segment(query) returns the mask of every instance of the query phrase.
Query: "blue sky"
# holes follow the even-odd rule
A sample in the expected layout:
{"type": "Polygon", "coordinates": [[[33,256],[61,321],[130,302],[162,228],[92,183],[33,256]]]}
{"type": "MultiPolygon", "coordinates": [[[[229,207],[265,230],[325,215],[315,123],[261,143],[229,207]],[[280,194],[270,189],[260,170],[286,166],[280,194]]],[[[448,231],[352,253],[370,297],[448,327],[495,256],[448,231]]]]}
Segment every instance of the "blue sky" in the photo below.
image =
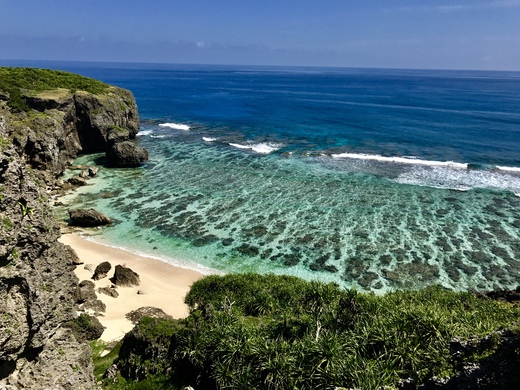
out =
{"type": "Polygon", "coordinates": [[[0,0],[0,59],[68,60],[91,61],[225,64],[414,68],[441,69],[479,69],[520,70],[520,0],[451,0],[312,0],[182,0],[90,0],[86,1],[68,0],[0,0]]]}

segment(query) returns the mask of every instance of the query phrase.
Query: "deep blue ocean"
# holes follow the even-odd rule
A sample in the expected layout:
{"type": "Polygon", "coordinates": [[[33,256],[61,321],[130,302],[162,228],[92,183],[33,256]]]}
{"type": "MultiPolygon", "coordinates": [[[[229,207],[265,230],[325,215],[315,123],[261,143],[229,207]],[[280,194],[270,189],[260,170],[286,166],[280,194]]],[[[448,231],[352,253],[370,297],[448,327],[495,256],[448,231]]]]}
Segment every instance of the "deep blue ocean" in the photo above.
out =
{"type": "MultiPolygon", "coordinates": [[[[487,289],[520,285],[520,72],[507,72],[313,68],[228,67],[222,66],[67,63],[34,63],[30,65],[69,70],[132,90],[136,98],[142,123],[137,142],[150,152],[150,161],[140,169],[103,169],[93,184],[66,198],[70,206],[92,206],[118,220],[113,226],[102,229],[96,239],[206,272],[270,272],[335,282],[348,287],[379,292],[399,288],[417,288],[437,283],[453,289],[487,289]]],[[[82,156],[77,163],[94,163],[99,156],[82,156]]]]}

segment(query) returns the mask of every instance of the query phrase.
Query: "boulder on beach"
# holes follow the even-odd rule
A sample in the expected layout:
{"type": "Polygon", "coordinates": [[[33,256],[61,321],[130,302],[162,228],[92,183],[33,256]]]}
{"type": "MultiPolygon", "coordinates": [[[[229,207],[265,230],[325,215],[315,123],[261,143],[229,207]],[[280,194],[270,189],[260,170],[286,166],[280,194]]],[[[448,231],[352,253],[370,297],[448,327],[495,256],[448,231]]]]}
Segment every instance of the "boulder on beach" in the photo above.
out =
{"type": "Polygon", "coordinates": [[[112,268],[110,263],[106,261],[101,263],[96,267],[96,268],[92,277],[93,280],[99,280],[106,277],[108,273],[111,269],[112,268]]]}
{"type": "Polygon", "coordinates": [[[112,221],[108,216],[93,209],[70,209],[69,212],[69,216],[71,220],[71,224],[76,226],[85,227],[92,227],[110,224],[112,221]]]}
{"type": "Polygon", "coordinates": [[[109,287],[101,287],[97,289],[97,292],[111,297],[116,298],[120,295],[119,294],[115,288],[109,287]]]}
{"type": "Polygon", "coordinates": [[[138,286],[140,285],[139,275],[129,268],[120,265],[116,265],[115,268],[114,276],[110,279],[113,284],[117,286],[127,287],[138,286]]]}

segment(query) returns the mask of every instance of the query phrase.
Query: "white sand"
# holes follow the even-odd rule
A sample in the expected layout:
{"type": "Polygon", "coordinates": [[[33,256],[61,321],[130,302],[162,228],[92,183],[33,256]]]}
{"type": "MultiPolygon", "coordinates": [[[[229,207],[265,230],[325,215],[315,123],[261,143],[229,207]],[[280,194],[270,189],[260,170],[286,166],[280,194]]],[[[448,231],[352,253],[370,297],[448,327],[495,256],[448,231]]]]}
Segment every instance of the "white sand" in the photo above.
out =
{"type": "Polygon", "coordinates": [[[103,317],[97,317],[106,328],[101,337],[102,340],[108,342],[120,339],[133,328],[133,324],[125,318],[125,314],[144,306],[151,306],[156,307],[175,318],[185,317],[188,313],[188,309],[184,302],[184,298],[193,283],[204,276],[196,271],[177,267],[158,260],[137,255],[131,252],[106,246],[89,241],[76,234],[65,234],[60,238],[61,242],[71,246],[84,264],[78,266],[75,272],[80,281],[85,280],[91,280],[93,271],[98,264],[106,260],[113,266],[107,278],[95,281],[96,287],[108,287],[112,285],[108,278],[112,276],[115,265],[120,264],[130,268],[139,275],[141,283],[139,287],[117,287],[119,297],[115,298],[96,292],[99,299],[106,304],[106,311],[103,317]],[[84,268],[88,263],[93,266],[91,272],[84,268]],[[140,290],[145,294],[136,294],[140,290]]]}

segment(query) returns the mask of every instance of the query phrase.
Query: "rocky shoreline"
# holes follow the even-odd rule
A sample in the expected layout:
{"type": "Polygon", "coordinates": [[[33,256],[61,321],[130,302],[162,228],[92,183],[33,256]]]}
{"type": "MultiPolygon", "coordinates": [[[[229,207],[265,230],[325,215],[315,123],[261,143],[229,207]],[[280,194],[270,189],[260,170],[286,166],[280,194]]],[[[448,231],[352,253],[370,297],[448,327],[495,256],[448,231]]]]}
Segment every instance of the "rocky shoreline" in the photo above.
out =
{"type": "MultiPolygon", "coordinates": [[[[148,158],[147,152],[133,143],[139,127],[137,107],[131,92],[107,85],[103,92],[95,93],[74,89],[55,88],[39,92],[19,90],[26,109],[14,108],[12,101],[13,91],[0,91],[0,305],[0,389],[98,389],[98,384],[93,373],[92,352],[87,340],[98,338],[103,330],[98,320],[88,315],[87,310],[101,311],[93,282],[80,282],[73,272],[81,261],[71,247],[60,242],[60,226],[53,216],[52,196],[79,185],[86,184],[87,177],[96,175],[95,168],[82,167],[79,174],[64,184],[59,178],[78,153],[106,152],[108,166],[136,167],[148,158]]],[[[457,376],[438,380],[434,378],[425,384],[404,380],[397,386],[402,389],[513,388],[520,382],[515,368],[518,364],[519,329],[509,330],[504,329],[475,340],[452,339],[449,348],[458,371],[457,376]],[[479,349],[489,349],[489,355],[477,364],[466,359],[479,349]]],[[[154,352],[154,340],[143,339],[136,327],[123,341],[123,352],[130,354],[142,353],[134,348],[145,346],[148,352],[154,352]],[[136,335],[142,338],[135,344],[136,335]]],[[[71,221],[82,224],[110,223],[109,219],[90,210],[70,212],[71,221]]],[[[519,303],[520,293],[518,289],[514,291],[494,291],[481,298],[519,303]]],[[[131,379],[141,379],[133,375],[132,367],[122,354],[114,371],[124,373],[131,379]]],[[[158,316],[156,312],[138,310],[130,316],[133,323],[144,315],[158,316]]],[[[91,273],[107,278],[108,266],[102,263],[91,273]]],[[[143,359],[156,359],[161,354],[152,356],[140,355],[143,359]]],[[[109,288],[100,293],[114,294],[109,288]]],[[[136,281],[138,276],[129,273],[136,281]]],[[[160,348],[165,347],[161,338],[160,348]]],[[[119,271],[125,267],[117,265],[119,271]]]]}
{"type": "MultiPolygon", "coordinates": [[[[44,91],[18,90],[0,91],[0,303],[2,310],[0,317],[0,388],[62,389],[88,389],[97,387],[93,372],[91,350],[86,340],[76,336],[72,325],[77,319],[78,280],[74,274],[77,257],[71,248],[59,242],[60,228],[53,216],[50,197],[62,190],[59,177],[79,153],[106,152],[109,164],[113,166],[137,166],[148,158],[146,151],[133,143],[139,127],[139,119],[135,99],[130,91],[107,85],[103,93],[92,93],[81,90],[54,88],[44,91]],[[21,110],[12,103],[15,92],[20,94],[27,109],[21,110]]],[[[63,72],[55,72],[56,77],[71,77],[63,72]]]]}

